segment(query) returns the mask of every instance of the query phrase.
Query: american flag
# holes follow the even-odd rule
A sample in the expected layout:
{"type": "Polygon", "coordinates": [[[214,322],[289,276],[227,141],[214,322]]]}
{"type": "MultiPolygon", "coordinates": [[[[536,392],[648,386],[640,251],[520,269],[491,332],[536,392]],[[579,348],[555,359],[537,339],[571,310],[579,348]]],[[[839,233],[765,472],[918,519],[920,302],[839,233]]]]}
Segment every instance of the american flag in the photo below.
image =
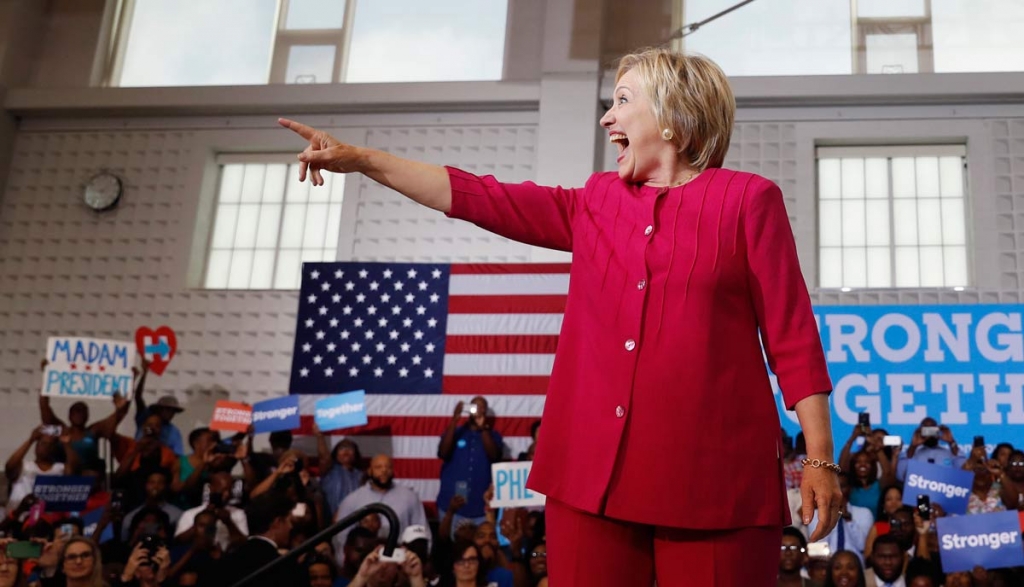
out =
{"type": "Polygon", "coordinates": [[[438,442],[459,400],[466,402],[478,394],[486,397],[496,416],[495,427],[503,435],[510,457],[515,458],[530,445],[530,426],[541,414],[566,300],[569,277],[569,264],[430,264],[337,262],[303,264],[290,392],[300,395],[305,428],[309,428],[316,395],[365,389],[369,425],[338,432],[356,438],[365,457],[382,451],[394,456],[396,481],[412,486],[426,503],[432,504],[439,489],[440,462],[436,457],[438,442]]]}

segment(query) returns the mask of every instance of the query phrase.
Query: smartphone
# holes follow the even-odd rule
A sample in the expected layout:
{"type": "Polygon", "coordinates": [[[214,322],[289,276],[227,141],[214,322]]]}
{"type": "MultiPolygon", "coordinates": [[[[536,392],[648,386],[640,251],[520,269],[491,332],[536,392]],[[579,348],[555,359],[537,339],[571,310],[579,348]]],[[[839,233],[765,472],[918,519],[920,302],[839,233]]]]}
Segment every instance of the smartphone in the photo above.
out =
{"type": "Polygon", "coordinates": [[[39,558],[42,553],[42,544],[30,541],[16,541],[8,544],[6,550],[6,556],[15,559],[32,559],[39,558]]]}
{"type": "Polygon", "coordinates": [[[917,495],[917,509],[920,516],[923,520],[930,520],[930,499],[928,495],[917,495]]]}
{"type": "Polygon", "coordinates": [[[216,508],[220,508],[224,506],[223,494],[219,493],[215,493],[211,492],[208,499],[208,504],[216,508]]]}
{"type": "Polygon", "coordinates": [[[379,560],[383,562],[392,562],[396,563],[400,565],[404,563],[406,559],[406,551],[405,547],[397,547],[394,551],[392,556],[388,557],[382,553],[379,560]]]}
{"type": "Polygon", "coordinates": [[[935,426],[927,426],[921,428],[921,435],[925,437],[937,437],[939,434],[939,427],[935,426]]]}
{"type": "Polygon", "coordinates": [[[302,518],[306,516],[307,512],[307,507],[305,503],[297,503],[292,510],[291,515],[296,518],[302,518]]]}
{"type": "Polygon", "coordinates": [[[475,416],[478,412],[479,408],[477,404],[473,403],[471,403],[468,409],[469,414],[475,416]]]}
{"type": "Polygon", "coordinates": [[[110,506],[111,510],[120,510],[123,505],[123,500],[124,494],[123,490],[116,489],[111,493],[110,506]]]}
{"type": "Polygon", "coordinates": [[[883,437],[883,446],[890,447],[898,447],[902,445],[902,438],[897,435],[887,435],[883,437]]]}
{"type": "Polygon", "coordinates": [[[814,558],[827,558],[831,555],[829,545],[825,542],[808,543],[807,552],[808,556],[814,558]]]}
{"type": "Polygon", "coordinates": [[[468,482],[464,481],[457,481],[455,484],[455,494],[467,499],[468,499],[468,495],[469,487],[468,482]]]}
{"type": "Polygon", "coordinates": [[[58,437],[62,434],[62,425],[46,425],[42,427],[42,433],[47,436],[58,437]]]}
{"type": "Polygon", "coordinates": [[[867,432],[870,428],[870,414],[867,412],[863,412],[858,415],[858,423],[861,428],[862,432],[867,432]]]}
{"type": "Polygon", "coordinates": [[[72,524],[62,524],[59,529],[60,533],[65,537],[69,537],[73,535],[76,527],[72,524]]]}
{"type": "Polygon", "coordinates": [[[983,436],[975,436],[973,442],[973,446],[976,447],[985,447],[985,443],[984,438],[983,436]]]}
{"type": "Polygon", "coordinates": [[[236,448],[233,443],[229,442],[221,442],[216,444],[213,450],[213,454],[224,455],[234,455],[236,452],[236,448]]]}

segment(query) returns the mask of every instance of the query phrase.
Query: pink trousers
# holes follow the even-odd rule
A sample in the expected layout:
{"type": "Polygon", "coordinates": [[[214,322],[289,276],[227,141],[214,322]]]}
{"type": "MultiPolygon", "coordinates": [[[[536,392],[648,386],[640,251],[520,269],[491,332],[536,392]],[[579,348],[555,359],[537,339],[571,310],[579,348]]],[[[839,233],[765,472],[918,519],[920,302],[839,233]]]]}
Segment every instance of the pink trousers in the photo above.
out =
{"type": "Polygon", "coordinates": [[[658,527],[619,521],[577,510],[549,498],[546,507],[546,528],[548,551],[548,574],[550,587],[650,587],[656,579],[658,587],[775,587],[782,527],[757,527],[727,530],[692,530],[658,527]]]}

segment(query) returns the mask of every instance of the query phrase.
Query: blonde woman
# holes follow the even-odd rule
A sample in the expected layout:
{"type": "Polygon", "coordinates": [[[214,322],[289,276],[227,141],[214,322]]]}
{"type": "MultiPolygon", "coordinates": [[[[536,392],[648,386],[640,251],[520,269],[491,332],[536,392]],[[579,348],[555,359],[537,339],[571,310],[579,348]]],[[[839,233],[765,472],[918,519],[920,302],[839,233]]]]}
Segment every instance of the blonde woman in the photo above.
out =
{"type": "Polygon", "coordinates": [[[99,549],[91,539],[75,535],[62,544],[58,542],[47,544],[39,561],[42,572],[41,587],[109,587],[102,577],[102,562],[99,549]]]}
{"type": "Polygon", "coordinates": [[[680,585],[764,587],[774,584],[782,528],[790,519],[782,473],[780,424],[760,345],[778,377],[786,405],[797,412],[806,440],[808,460],[801,486],[805,524],[817,510],[820,522],[813,541],[828,535],[841,515],[828,401],[831,384],[782,195],[777,185],[758,175],[722,169],[733,127],[735,101],[723,72],[709,59],[657,49],[624,56],[618,69],[612,105],[600,122],[619,151],[617,172],[593,174],[580,189],[504,183],[455,169],[408,161],[377,150],[343,144],[326,133],[286,119],[279,122],[310,142],[300,156],[300,179],[323,185],[323,172],[359,172],[421,204],[520,242],[573,252],[569,292],[529,485],[546,496],[550,581],[558,587],[640,585],[680,585]]]}

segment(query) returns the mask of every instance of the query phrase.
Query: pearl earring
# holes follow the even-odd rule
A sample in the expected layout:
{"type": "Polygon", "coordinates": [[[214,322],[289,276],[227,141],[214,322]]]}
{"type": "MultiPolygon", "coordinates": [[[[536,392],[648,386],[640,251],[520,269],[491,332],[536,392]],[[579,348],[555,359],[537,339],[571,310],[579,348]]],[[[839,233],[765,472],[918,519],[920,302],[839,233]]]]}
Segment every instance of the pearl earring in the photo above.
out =
{"type": "Polygon", "coordinates": [[[666,128],[661,133],[664,140],[669,141],[671,141],[674,136],[674,134],[671,129],[667,128],[666,128]]]}

